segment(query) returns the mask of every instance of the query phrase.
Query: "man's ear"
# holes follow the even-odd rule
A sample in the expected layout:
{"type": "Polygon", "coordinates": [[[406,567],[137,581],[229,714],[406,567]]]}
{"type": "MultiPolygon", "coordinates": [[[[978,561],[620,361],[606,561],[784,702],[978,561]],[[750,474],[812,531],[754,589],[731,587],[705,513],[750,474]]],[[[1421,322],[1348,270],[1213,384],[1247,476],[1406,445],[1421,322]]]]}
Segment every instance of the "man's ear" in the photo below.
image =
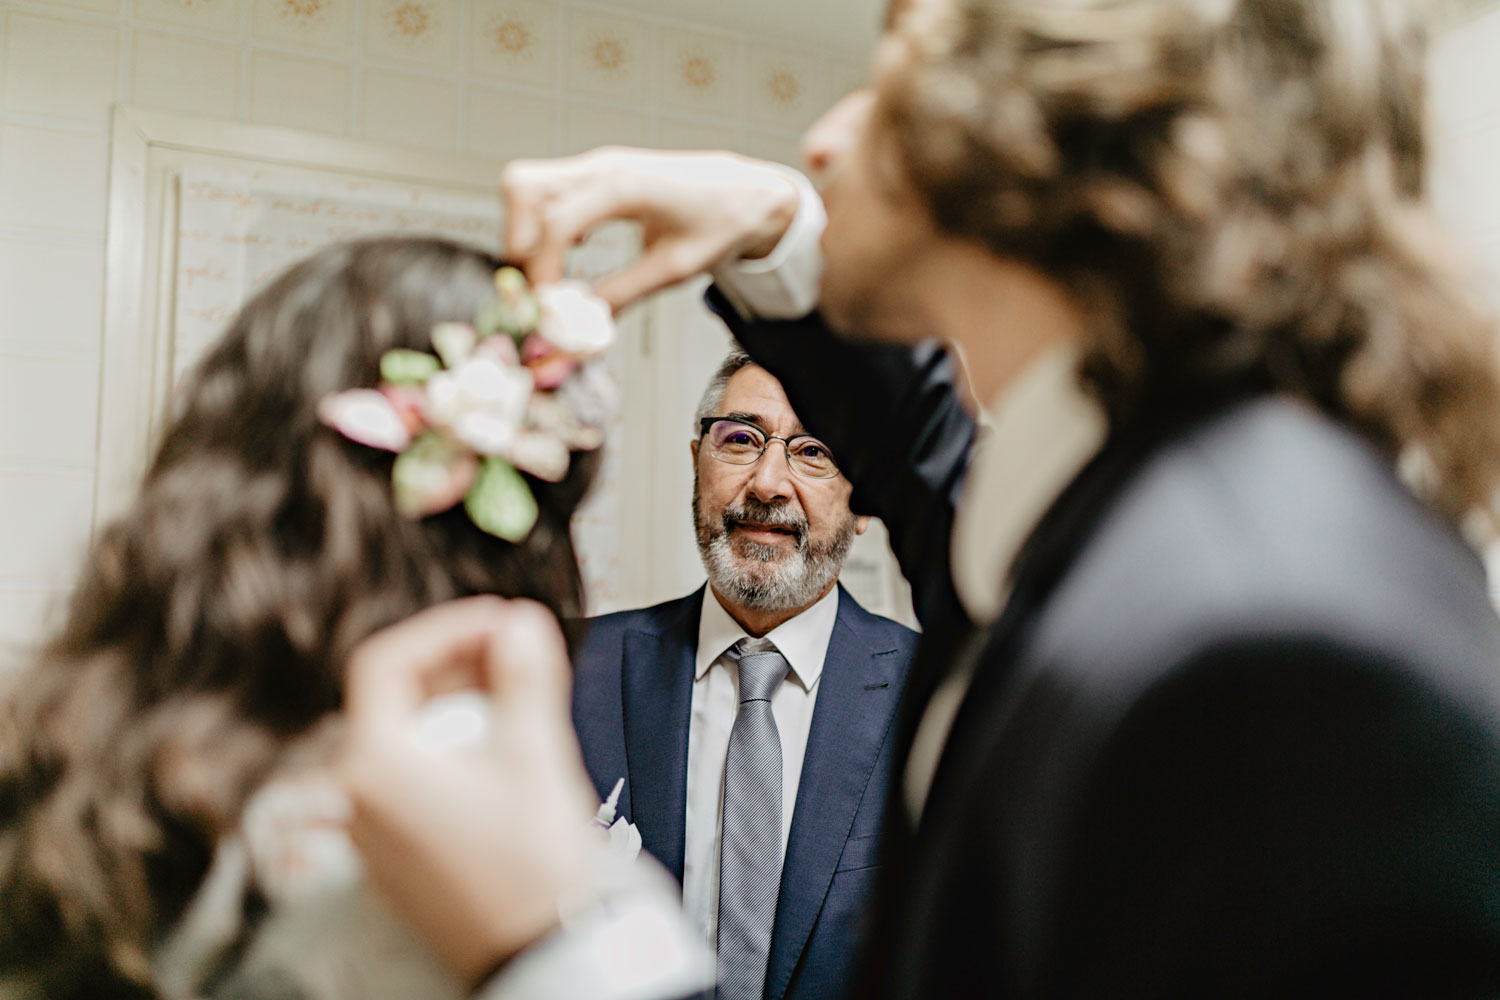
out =
{"type": "Polygon", "coordinates": [[[855,533],[862,536],[868,529],[870,517],[861,515],[856,517],[855,526],[855,533]]]}
{"type": "Polygon", "coordinates": [[[696,463],[700,443],[699,439],[696,438],[690,441],[690,450],[694,463],[696,463]]]}

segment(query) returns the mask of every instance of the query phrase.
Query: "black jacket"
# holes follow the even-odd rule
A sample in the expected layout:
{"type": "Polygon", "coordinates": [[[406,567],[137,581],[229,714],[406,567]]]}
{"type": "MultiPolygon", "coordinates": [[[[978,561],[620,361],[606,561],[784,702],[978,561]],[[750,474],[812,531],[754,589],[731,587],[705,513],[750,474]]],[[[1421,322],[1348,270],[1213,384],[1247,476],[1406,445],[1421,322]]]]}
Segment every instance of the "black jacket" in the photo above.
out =
{"type": "Polygon", "coordinates": [[[816,320],[747,325],[710,294],[748,352],[780,379],[805,426],[828,443],[854,484],[853,506],[883,519],[914,591],[926,636],[908,687],[900,752],[903,757],[927,696],[960,655],[977,656],[976,676],[955,722],[918,827],[896,833],[863,992],[887,997],[1500,996],[1500,632],[1477,555],[1406,490],[1364,440],[1309,408],[1275,396],[1248,397],[1191,418],[1118,429],[1033,532],[1018,561],[1013,598],[998,623],[975,631],[954,599],[946,554],[973,427],[957,406],[950,364],[937,349],[856,348],[835,338],[816,320]]]}

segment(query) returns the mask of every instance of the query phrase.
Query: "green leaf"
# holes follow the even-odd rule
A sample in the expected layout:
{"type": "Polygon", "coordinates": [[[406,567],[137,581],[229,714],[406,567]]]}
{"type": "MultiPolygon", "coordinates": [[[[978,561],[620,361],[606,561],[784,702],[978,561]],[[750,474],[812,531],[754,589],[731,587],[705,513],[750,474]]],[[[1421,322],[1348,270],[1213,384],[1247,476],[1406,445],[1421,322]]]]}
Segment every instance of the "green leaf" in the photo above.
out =
{"type": "Polygon", "coordinates": [[[475,328],[482,335],[502,333],[519,338],[533,331],[540,320],[540,310],[535,300],[529,296],[513,304],[499,299],[485,303],[477,310],[475,328]]]}
{"type": "Polygon", "coordinates": [[[406,349],[394,349],[384,353],[380,362],[381,377],[384,381],[397,384],[420,384],[442,369],[441,362],[437,357],[423,352],[406,349]]]}
{"type": "Polygon", "coordinates": [[[513,266],[505,266],[496,271],[494,281],[497,292],[502,298],[513,300],[529,294],[529,284],[521,271],[513,266]]]}
{"type": "Polygon", "coordinates": [[[514,543],[523,542],[538,518],[538,506],[529,486],[523,476],[508,462],[502,458],[491,456],[483,460],[475,483],[465,499],[465,508],[476,525],[488,533],[514,543]]]}
{"type": "Polygon", "coordinates": [[[474,460],[468,453],[441,435],[429,432],[421,435],[396,457],[392,471],[394,498],[398,509],[404,516],[421,517],[450,508],[463,497],[474,481],[474,460]]]}

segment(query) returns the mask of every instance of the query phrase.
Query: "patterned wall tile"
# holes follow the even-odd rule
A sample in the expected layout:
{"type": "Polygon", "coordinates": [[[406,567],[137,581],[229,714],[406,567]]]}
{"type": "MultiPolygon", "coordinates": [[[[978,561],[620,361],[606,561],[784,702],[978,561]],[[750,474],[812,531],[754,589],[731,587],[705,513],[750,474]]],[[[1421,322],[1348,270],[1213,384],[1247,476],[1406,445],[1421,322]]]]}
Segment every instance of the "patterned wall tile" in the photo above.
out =
{"type": "Polygon", "coordinates": [[[569,155],[604,145],[649,146],[651,139],[651,122],[649,116],[587,105],[570,104],[564,110],[564,131],[560,153],[569,155]]]}
{"type": "Polygon", "coordinates": [[[783,163],[800,169],[804,168],[801,153],[801,141],[798,135],[786,133],[776,133],[753,129],[746,129],[739,149],[749,156],[783,163]]]}
{"type": "Polygon", "coordinates": [[[760,46],[750,48],[746,106],[748,119],[760,124],[793,129],[802,129],[824,111],[830,102],[826,67],[820,61],[808,56],[760,46]]]}
{"type": "Polygon", "coordinates": [[[132,67],[131,102],[137,104],[223,118],[232,118],[236,115],[239,78],[239,52],[235,47],[139,30],[134,37],[132,67]]]}
{"type": "Polygon", "coordinates": [[[559,8],[546,0],[471,0],[469,28],[467,34],[469,70],[476,76],[508,80],[548,89],[554,88],[558,31],[559,8]]]}
{"type": "Polygon", "coordinates": [[[87,540],[92,505],[93,477],[90,472],[44,468],[22,471],[13,466],[0,468],[0,523],[27,526],[27,530],[0,531],[0,564],[9,583],[29,582],[44,585],[68,585],[81,562],[87,540]]]}
{"type": "Polygon", "coordinates": [[[79,358],[97,358],[99,351],[99,325],[102,305],[104,251],[102,233],[97,243],[74,241],[0,240],[0,352],[79,358]]]}
{"type": "Polygon", "coordinates": [[[389,60],[431,69],[450,70],[456,68],[459,12],[459,0],[371,0],[365,12],[365,52],[373,58],[389,60]]]}
{"type": "Polygon", "coordinates": [[[0,435],[0,461],[88,468],[94,460],[98,406],[99,361],[92,359],[30,358],[14,357],[0,361],[0,426],[26,429],[25,433],[0,435]],[[36,414],[51,411],[51,419],[35,420],[36,414]]]}
{"type": "Polygon", "coordinates": [[[120,0],[49,0],[53,4],[108,14],[118,14],[120,6],[120,0]]]}
{"type": "Polygon", "coordinates": [[[271,42],[298,47],[306,47],[335,52],[346,52],[352,44],[352,14],[356,0],[254,0],[252,31],[255,37],[271,42]]]}
{"type": "Polygon", "coordinates": [[[644,22],[575,9],[569,13],[568,90],[575,94],[642,104],[650,101],[653,60],[650,29],[644,22]]]}
{"type": "Polygon", "coordinates": [[[672,28],[662,28],[658,37],[659,96],[663,106],[680,110],[733,118],[739,114],[744,75],[742,47],[734,41],[718,36],[672,28]]]}
{"type": "Polygon", "coordinates": [[[344,63],[310,59],[256,50],[250,57],[249,117],[253,121],[342,135],[348,133],[350,116],[350,72],[344,63]]]}
{"type": "Polygon", "coordinates": [[[4,48],[0,60],[3,65],[3,103],[6,111],[50,115],[103,125],[108,105],[116,97],[119,31],[113,27],[11,11],[5,18],[4,48]]]}
{"type": "Polygon", "coordinates": [[[241,0],[132,0],[135,17],[162,23],[231,35],[238,33],[241,0]]]}
{"type": "Polygon", "coordinates": [[[741,144],[739,131],[734,128],[672,118],[659,118],[656,123],[654,145],[660,148],[673,149],[699,149],[738,150],[741,144]]]}
{"type": "Polygon", "coordinates": [[[861,61],[835,60],[829,62],[827,68],[830,100],[837,100],[853,91],[870,85],[870,73],[868,63],[861,61]]]}
{"type": "Polygon", "coordinates": [[[0,132],[0,225],[95,236],[104,233],[107,186],[108,148],[107,135],[7,124],[0,132]]]}
{"type": "Polygon", "coordinates": [[[468,90],[465,96],[465,112],[462,143],[465,151],[503,161],[520,157],[545,157],[555,155],[559,130],[556,98],[519,94],[495,89],[475,87],[468,90]]]}
{"type": "Polygon", "coordinates": [[[388,72],[368,72],[362,80],[360,111],[360,132],[366,137],[394,144],[449,151],[454,148],[457,112],[457,89],[450,84],[388,72]]]}

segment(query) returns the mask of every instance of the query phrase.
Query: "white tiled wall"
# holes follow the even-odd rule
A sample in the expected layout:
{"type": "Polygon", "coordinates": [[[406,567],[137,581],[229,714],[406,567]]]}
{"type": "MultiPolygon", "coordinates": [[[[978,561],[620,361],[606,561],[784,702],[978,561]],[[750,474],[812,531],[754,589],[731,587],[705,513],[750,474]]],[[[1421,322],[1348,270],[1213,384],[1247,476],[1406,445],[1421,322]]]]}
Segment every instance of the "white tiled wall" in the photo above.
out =
{"type": "Polygon", "coordinates": [[[836,91],[861,75],[865,54],[785,51],[704,25],[658,19],[608,6],[545,0],[0,0],[0,427],[0,636],[1,668],[61,605],[84,543],[95,464],[110,105],[116,102],[505,159],[577,151],[603,143],[718,146],[793,160],[798,133],[836,91]]]}

